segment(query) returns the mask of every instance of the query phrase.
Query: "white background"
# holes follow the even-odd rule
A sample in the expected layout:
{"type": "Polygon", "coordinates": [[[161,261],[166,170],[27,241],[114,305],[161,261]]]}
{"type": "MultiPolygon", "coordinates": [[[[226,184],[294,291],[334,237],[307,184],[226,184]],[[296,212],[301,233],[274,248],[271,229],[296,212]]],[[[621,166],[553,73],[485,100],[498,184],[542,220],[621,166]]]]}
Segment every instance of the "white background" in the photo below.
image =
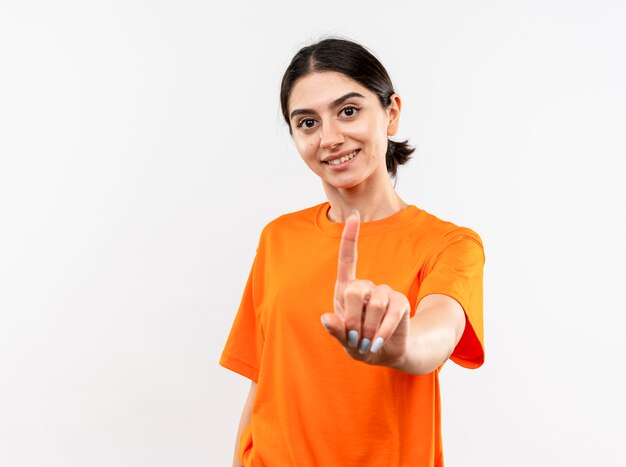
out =
{"type": "Polygon", "coordinates": [[[485,294],[486,364],[474,372],[449,363],[442,372],[443,430],[446,466],[614,466],[623,465],[626,411],[623,371],[625,247],[626,7],[619,1],[260,2],[158,1],[0,1],[0,464],[4,466],[230,466],[234,437],[249,381],[217,365],[236,311],[262,227],[276,216],[325,201],[321,184],[300,159],[279,114],[278,87],[284,69],[297,49],[326,35],[339,34],[364,43],[384,62],[404,102],[400,137],[410,139],[418,148],[410,164],[400,169],[397,189],[403,199],[447,220],[473,228],[482,236],[486,249],[485,294]]]}

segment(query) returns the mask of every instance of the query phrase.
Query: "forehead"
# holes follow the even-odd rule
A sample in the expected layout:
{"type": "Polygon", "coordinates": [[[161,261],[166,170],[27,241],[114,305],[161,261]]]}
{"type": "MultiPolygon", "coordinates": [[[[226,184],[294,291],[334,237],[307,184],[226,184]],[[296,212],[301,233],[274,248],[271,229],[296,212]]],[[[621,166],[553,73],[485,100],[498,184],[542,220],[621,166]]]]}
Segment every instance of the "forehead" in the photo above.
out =
{"type": "Polygon", "coordinates": [[[292,90],[288,103],[288,108],[289,112],[297,108],[307,108],[316,109],[321,107],[325,108],[334,100],[350,92],[358,92],[367,98],[377,98],[374,94],[365,87],[347,76],[337,72],[313,72],[297,80],[292,90]]]}

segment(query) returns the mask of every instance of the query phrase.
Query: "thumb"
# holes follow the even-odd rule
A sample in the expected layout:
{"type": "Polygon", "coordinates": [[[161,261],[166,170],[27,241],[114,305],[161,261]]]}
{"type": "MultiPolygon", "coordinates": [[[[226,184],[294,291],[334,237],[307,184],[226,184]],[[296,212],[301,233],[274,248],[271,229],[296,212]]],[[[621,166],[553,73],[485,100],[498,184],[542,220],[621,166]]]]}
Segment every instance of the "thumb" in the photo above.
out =
{"type": "Polygon", "coordinates": [[[343,346],[347,345],[345,326],[345,321],[339,316],[335,313],[326,313],[321,316],[321,322],[327,332],[337,339],[343,346]]]}

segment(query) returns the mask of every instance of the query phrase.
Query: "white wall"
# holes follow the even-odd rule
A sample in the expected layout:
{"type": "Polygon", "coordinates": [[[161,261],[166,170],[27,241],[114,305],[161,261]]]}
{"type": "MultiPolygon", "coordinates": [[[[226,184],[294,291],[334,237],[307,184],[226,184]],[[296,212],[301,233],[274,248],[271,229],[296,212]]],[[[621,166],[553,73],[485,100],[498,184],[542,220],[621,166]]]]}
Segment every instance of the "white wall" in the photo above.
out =
{"type": "Polygon", "coordinates": [[[618,356],[623,349],[625,233],[626,21],[625,3],[616,1],[272,2],[147,1],[43,2],[5,0],[0,5],[0,464],[8,466],[229,466],[235,433],[248,382],[216,364],[240,300],[260,231],[275,216],[325,201],[320,183],[300,160],[279,117],[278,82],[288,62],[299,47],[326,34],[340,34],[362,42],[381,57],[405,102],[401,134],[418,146],[414,160],[400,171],[397,189],[404,199],[443,218],[474,228],[483,237],[487,257],[485,281],[486,365],[474,372],[449,364],[442,373],[444,439],[447,466],[622,466],[626,389],[618,356]]]}

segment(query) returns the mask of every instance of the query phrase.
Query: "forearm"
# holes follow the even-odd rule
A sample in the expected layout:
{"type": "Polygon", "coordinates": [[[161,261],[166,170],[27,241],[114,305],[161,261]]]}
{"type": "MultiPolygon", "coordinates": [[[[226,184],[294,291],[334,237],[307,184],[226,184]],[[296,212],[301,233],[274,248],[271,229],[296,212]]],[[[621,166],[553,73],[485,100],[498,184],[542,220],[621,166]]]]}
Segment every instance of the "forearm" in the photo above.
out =
{"type": "Polygon", "coordinates": [[[415,314],[410,320],[410,330],[406,355],[392,368],[411,374],[417,375],[431,373],[450,357],[461,337],[465,326],[465,315],[461,306],[453,299],[447,296],[435,294],[424,297],[415,314]]]}
{"type": "Polygon", "coordinates": [[[235,444],[233,460],[232,467],[243,467],[237,456],[240,446],[240,439],[243,432],[246,427],[250,424],[252,407],[253,406],[256,388],[256,383],[251,382],[251,387],[243,408],[238,428],[235,444]]]}

